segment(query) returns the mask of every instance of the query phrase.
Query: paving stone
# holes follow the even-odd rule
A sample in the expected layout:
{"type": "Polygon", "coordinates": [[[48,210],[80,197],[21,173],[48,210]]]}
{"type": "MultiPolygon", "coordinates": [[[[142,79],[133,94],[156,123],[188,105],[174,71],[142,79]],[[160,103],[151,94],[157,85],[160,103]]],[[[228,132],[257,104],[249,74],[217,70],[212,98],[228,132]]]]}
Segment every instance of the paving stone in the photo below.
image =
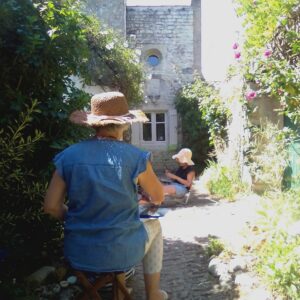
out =
{"type": "MultiPolygon", "coordinates": [[[[208,243],[208,236],[215,236],[233,243],[235,239],[239,236],[239,232],[249,219],[253,205],[248,205],[247,201],[251,201],[251,199],[246,199],[240,203],[217,202],[211,199],[205,194],[196,190],[191,192],[190,200],[188,205],[171,207],[169,212],[161,220],[164,238],[164,254],[163,269],[161,275],[161,288],[168,292],[170,300],[238,300],[240,291],[233,284],[223,285],[220,281],[209,274],[208,269],[209,261],[205,254],[204,250],[208,243]],[[236,211],[240,212],[238,214],[234,213],[236,211]]],[[[140,264],[136,269],[136,274],[132,280],[133,294],[133,300],[146,300],[144,289],[142,266],[140,264]]],[[[239,264],[230,267],[236,269],[244,269],[244,263],[239,262],[239,264]]]]}

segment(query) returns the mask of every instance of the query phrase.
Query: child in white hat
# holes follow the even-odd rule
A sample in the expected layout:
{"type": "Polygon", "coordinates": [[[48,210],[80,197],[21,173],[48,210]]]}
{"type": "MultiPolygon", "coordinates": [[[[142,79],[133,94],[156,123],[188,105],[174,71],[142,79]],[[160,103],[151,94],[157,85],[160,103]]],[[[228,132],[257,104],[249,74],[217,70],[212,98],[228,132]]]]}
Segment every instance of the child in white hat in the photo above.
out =
{"type": "Polygon", "coordinates": [[[179,165],[179,167],[175,173],[175,175],[168,170],[165,171],[165,175],[172,180],[172,184],[164,185],[164,193],[167,195],[175,195],[179,197],[184,196],[190,189],[192,185],[193,181],[195,177],[194,163],[191,158],[192,158],[192,151],[187,148],[183,148],[176,154],[171,157],[176,160],[179,165]]]}

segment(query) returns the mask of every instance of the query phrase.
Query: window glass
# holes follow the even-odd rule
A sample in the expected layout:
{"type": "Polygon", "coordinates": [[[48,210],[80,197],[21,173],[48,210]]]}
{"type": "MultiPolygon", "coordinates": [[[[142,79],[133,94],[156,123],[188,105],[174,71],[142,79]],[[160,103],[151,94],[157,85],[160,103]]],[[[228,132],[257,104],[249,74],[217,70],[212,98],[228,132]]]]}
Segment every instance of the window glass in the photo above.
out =
{"type": "Polygon", "coordinates": [[[156,142],[166,141],[166,135],[165,131],[166,131],[165,117],[165,113],[157,113],[151,112],[153,113],[145,113],[149,121],[143,124],[143,140],[153,142],[158,141],[156,142]]]}
{"type": "Polygon", "coordinates": [[[159,141],[165,141],[165,124],[163,123],[159,124],[156,124],[156,140],[159,141]]]}
{"type": "Polygon", "coordinates": [[[152,118],[151,113],[145,113],[146,117],[150,120],[149,121],[143,124],[143,140],[146,141],[152,141],[152,131],[151,118],[151,116],[152,118]]]}
{"type": "Polygon", "coordinates": [[[163,113],[157,113],[156,116],[156,122],[165,122],[165,114],[163,113]]]}
{"type": "Polygon", "coordinates": [[[156,55],[150,55],[147,57],[147,61],[149,65],[153,66],[157,66],[159,64],[160,60],[158,56],[156,55]]]}
{"type": "Polygon", "coordinates": [[[152,141],[152,136],[151,123],[146,123],[144,124],[143,125],[143,140],[146,141],[152,141]]]}

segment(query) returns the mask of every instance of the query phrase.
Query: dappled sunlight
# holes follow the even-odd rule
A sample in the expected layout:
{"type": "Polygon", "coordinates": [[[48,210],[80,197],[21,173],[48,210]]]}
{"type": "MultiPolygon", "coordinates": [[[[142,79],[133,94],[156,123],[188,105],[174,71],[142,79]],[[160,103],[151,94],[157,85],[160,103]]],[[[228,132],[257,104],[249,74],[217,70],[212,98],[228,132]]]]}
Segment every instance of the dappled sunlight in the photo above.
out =
{"type": "Polygon", "coordinates": [[[236,202],[219,202],[211,200],[203,195],[200,197],[195,193],[187,206],[183,207],[172,207],[169,211],[161,220],[164,238],[170,240],[179,240],[183,242],[196,243],[198,238],[204,238],[208,236],[215,236],[227,240],[230,244],[243,243],[244,241],[241,234],[245,228],[245,225],[256,217],[256,215],[258,201],[255,196],[245,198],[236,202]]]}

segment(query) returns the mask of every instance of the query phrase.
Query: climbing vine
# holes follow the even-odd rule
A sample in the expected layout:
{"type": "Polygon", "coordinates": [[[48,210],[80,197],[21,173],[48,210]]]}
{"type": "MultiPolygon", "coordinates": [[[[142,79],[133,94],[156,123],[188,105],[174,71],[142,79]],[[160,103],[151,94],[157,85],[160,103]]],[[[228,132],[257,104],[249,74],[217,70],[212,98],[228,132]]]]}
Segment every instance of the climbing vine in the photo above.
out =
{"type": "Polygon", "coordinates": [[[280,102],[282,111],[296,123],[300,123],[300,101],[299,97],[300,87],[300,74],[299,70],[300,62],[300,6],[298,0],[288,0],[284,1],[278,0],[263,1],[241,0],[236,0],[238,14],[244,18],[245,32],[245,41],[243,47],[239,47],[238,43],[234,44],[235,57],[240,63],[246,81],[254,82],[257,87],[256,91],[247,91],[245,97],[247,101],[252,101],[258,94],[268,95],[280,102]]]}

